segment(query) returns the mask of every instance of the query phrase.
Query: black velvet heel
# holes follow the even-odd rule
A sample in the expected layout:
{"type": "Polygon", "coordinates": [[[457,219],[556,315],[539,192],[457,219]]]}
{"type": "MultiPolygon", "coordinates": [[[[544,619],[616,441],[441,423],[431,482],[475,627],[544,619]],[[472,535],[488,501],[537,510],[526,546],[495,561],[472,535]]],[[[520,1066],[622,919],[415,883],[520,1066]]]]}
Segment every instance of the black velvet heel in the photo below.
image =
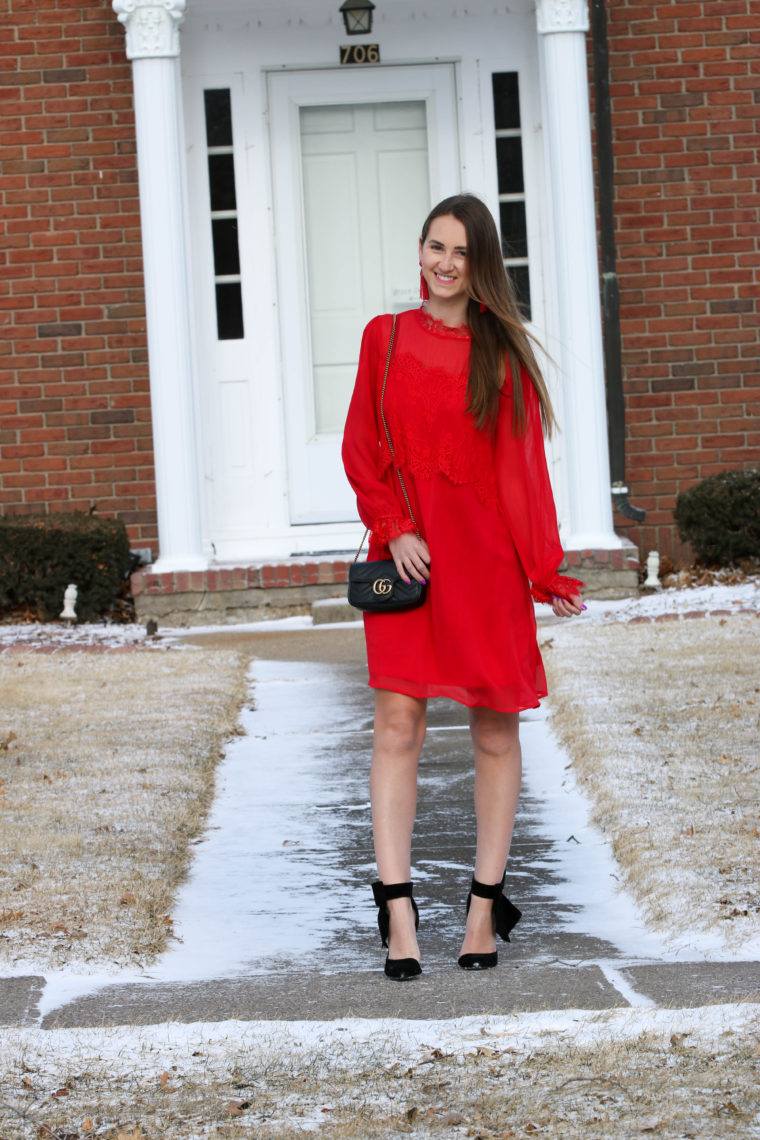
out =
{"type": "MultiPolygon", "coordinates": [[[[492,913],[493,932],[506,941],[510,941],[509,934],[522,916],[522,912],[503,895],[505,875],[499,884],[489,885],[480,883],[473,877],[470,891],[467,898],[466,914],[469,913],[472,895],[493,900],[492,913]]],[[[498,962],[498,952],[479,954],[465,954],[459,957],[458,964],[462,969],[471,970],[494,968],[498,962]]]]}
{"type": "MultiPolygon", "coordinates": [[[[413,885],[411,882],[385,885],[379,880],[372,884],[374,900],[378,908],[378,924],[383,946],[387,948],[390,928],[390,914],[386,901],[406,897],[410,899],[415,918],[415,931],[419,926],[419,917],[418,908],[412,894],[413,885]]],[[[384,969],[386,976],[394,980],[404,981],[420,975],[422,971],[420,963],[417,959],[411,958],[391,959],[387,956],[384,969]]]]}

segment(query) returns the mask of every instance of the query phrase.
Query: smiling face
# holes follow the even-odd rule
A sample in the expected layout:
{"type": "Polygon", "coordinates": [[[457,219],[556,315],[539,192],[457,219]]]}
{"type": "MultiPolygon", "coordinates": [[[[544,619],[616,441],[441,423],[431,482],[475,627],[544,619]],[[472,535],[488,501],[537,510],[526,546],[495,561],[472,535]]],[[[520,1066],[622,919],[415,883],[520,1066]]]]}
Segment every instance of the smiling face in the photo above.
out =
{"type": "Polygon", "coordinates": [[[467,238],[464,224],[452,215],[444,215],[433,218],[424,242],[420,240],[420,260],[422,272],[427,283],[430,299],[430,310],[436,315],[436,309],[443,308],[448,311],[455,309],[465,313],[468,301],[469,276],[467,257],[467,238]]]}

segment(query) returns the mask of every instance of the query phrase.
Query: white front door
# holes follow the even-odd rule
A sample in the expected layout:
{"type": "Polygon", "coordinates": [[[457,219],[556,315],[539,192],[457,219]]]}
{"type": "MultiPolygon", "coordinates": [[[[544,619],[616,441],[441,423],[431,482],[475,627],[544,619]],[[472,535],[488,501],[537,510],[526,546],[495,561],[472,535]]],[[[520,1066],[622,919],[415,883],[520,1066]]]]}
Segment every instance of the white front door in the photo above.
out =
{"type": "Polygon", "coordinates": [[[331,71],[274,73],[269,76],[279,303],[290,517],[293,524],[340,522],[356,519],[355,498],[343,475],[339,452],[343,425],[355,375],[362,329],[372,315],[411,307],[418,299],[419,275],[416,238],[431,204],[460,189],[454,69],[451,65],[331,71]]]}

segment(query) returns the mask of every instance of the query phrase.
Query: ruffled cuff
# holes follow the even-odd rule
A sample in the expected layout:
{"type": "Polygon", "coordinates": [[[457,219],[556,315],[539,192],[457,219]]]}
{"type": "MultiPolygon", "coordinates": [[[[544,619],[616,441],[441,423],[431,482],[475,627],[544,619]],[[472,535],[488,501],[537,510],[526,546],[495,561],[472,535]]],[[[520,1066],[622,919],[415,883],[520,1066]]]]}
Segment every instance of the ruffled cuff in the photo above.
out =
{"type": "Polygon", "coordinates": [[[392,539],[404,533],[412,532],[416,530],[414,523],[410,518],[390,517],[383,517],[375,520],[371,530],[373,538],[382,544],[386,544],[392,539]]]}
{"type": "Polygon", "coordinates": [[[560,597],[569,600],[571,595],[578,593],[584,587],[586,583],[572,577],[556,574],[546,583],[534,583],[531,587],[531,594],[535,602],[551,604],[553,597],[560,597]]]}

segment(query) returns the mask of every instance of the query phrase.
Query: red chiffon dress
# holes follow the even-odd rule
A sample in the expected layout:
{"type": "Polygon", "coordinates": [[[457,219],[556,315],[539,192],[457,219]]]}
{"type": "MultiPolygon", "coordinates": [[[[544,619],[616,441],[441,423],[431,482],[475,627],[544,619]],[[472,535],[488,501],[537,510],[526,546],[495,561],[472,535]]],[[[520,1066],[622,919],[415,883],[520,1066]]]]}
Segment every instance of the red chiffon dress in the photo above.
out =
{"type": "MultiPolygon", "coordinates": [[[[485,706],[508,713],[535,707],[548,690],[536,638],[536,624],[532,600],[550,601],[552,595],[571,597],[581,583],[557,573],[563,555],[545,457],[538,397],[526,373],[521,377],[528,421],[524,437],[512,432],[513,403],[509,370],[500,398],[496,433],[478,430],[465,406],[470,344],[469,329],[447,327],[420,309],[399,314],[383,406],[397,460],[403,472],[414,516],[431,554],[427,599],[420,608],[397,614],[364,614],[370,686],[422,698],[449,697],[468,706],[485,706]]],[[[414,529],[380,420],[380,397],[392,320],[386,315],[373,318],[364,331],[357,377],[345,427],[343,457],[346,474],[357,495],[359,515],[371,533],[368,559],[390,558],[388,539],[414,529]]]]}

